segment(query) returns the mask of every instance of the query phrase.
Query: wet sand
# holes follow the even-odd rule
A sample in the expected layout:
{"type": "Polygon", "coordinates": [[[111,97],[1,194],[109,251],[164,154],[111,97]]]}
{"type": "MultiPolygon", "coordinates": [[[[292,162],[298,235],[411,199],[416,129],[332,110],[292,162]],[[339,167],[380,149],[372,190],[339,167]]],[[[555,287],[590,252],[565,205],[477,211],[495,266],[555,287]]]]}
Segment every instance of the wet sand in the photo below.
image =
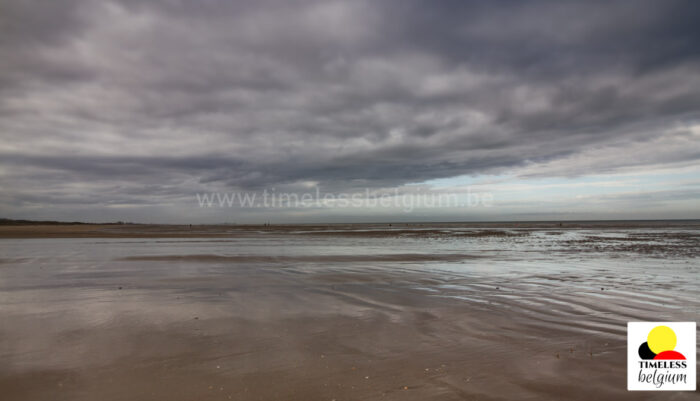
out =
{"type": "Polygon", "coordinates": [[[697,393],[630,393],[626,391],[626,322],[632,320],[697,321],[700,314],[700,224],[691,222],[571,223],[491,224],[282,226],[151,226],[134,225],[0,227],[0,392],[3,400],[424,400],[697,399],[697,393]]]}

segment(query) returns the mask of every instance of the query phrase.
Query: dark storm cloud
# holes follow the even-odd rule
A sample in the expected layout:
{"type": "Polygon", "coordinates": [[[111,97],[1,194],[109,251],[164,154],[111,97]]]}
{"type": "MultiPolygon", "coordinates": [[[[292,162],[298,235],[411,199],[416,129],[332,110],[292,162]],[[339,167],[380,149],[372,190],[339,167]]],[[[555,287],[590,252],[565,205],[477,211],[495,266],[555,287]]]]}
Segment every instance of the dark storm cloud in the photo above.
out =
{"type": "Polygon", "coordinates": [[[393,14],[395,39],[430,49],[435,49],[440,54],[453,60],[463,61],[498,70],[516,70],[521,74],[548,80],[552,73],[569,76],[573,73],[620,67],[642,72],[697,59],[700,48],[696,20],[700,5],[687,1],[658,3],[654,1],[624,2],[594,1],[579,2],[569,1],[527,2],[467,2],[456,0],[435,2],[426,8],[424,2],[408,1],[391,4],[387,13],[393,14]]]}
{"type": "Polygon", "coordinates": [[[310,182],[334,189],[362,186],[388,187],[465,174],[513,172],[525,166],[542,165],[527,175],[566,176],[614,171],[620,168],[696,163],[698,138],[696,127],[700,105],[700,28],[700,4],[692,1],[585,2],[349,1],[194,1],[172,0],[136,1],[4,1],[0,5],[0,154],[4,208],[11,209],[24,199],[36,204],[80,203],[75,198],[76,187],[88,194],[82,200],[156,205],[203,190],[305,185],[310,182]],[[653,145],[653,156],[600,151],[592,164],[575,159],[599,149],[642,149],[653,145]]]}

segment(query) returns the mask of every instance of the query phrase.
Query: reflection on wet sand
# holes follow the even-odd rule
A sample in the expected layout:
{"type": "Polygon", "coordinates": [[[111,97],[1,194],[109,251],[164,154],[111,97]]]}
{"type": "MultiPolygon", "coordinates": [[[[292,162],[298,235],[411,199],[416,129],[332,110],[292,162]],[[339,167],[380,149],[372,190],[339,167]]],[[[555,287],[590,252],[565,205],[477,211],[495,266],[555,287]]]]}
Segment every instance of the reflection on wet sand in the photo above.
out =
{"type": "MultiPolygon", "coordinates": [[[[452,225],[404,227],[390,235],[377,226],[269,229],[245,227],[228,236],[170,236],[107,236],[42,239],[3,239],[0,243],[0,390],[3,400],[273,400],[324,400],[413,399],[417,400],[594,399],[668,399],[665,393],[627,393],[626,388],[625,323],[630,320],[696,320],[700,311],[697,252],[700,233],[694,225],[667,228],[656,226],[558,228],[520,225],[516,226],[464,227],[452,225]]],[[[693,393],[677,393],[677,399],[695,399],[693,393]]]]}

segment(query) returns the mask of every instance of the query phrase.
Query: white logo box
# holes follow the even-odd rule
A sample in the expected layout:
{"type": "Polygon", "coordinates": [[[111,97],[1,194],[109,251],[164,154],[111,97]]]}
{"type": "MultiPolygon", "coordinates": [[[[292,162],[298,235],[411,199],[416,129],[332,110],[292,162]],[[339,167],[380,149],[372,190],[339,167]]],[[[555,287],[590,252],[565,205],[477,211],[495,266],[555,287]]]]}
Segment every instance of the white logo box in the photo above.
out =
{"type": "Polygon", "coordinates": [[[628,384],[628,390],[633,391],[696,391],[696,322],[628,322],[627,333],[627,350],[628,360],[627,364],[628,384]],[[645,366],[639,362],[664,362],[657,360],[644,360],[640,357],[638,352],[640,345],[647,341],[648,333],[657,326],[667,326],[675,333],[677,340],[674,350],[682,354],[686,359],[686,367],[667,366],[651,367],[645,366]],[[681,379],[685,374],[685,382],[681,379]]]}

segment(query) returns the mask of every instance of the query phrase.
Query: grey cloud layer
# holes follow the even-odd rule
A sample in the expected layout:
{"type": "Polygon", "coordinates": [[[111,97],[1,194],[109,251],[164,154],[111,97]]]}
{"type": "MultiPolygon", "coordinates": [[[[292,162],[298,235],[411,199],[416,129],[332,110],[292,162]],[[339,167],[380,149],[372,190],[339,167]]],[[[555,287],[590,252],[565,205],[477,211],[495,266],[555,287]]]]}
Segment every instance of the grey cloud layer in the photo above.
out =
{"type": "Polygon", "coordinates": [[[82,1],[3,1],[0,5],[0,162],[4,207],[75,202],[76,187],[92,195],[82,198],[100,204],[100,192],[125,203],[157,205],[202,190],[280,186],[312,181],[330,189],[351,186],[388,187],[463,174],[498,173],[540,163],[539,176],[586,174],[624,168],[697,163],[698,132],[693,131],[700,108],[700,4],[692,1],[587,2],[345,1],[82,1]],[[600,149],[640,149],[640,143],[654,147],[653,160],[605,151],[589,166],[576,156],[600,149]]]}

